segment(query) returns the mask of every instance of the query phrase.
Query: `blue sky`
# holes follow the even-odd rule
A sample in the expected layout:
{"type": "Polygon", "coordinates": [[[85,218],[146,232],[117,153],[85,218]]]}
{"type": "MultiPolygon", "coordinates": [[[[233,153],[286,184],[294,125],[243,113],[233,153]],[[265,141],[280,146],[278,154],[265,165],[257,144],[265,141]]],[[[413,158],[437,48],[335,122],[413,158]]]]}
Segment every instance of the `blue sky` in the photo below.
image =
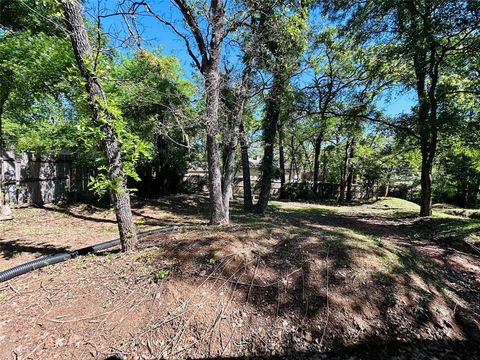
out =
{"type": "Polygon", "coordinates": [[[395,95],[388,99],[383,98],[378,101],[378,107],[386,114],[392,116],[398,115],[404,113],[408,113],[415,104],[416,102],[415,98],[415,94],[413,90],[408,91],[404,90],[399,90],[395,95]]]}
{"type": "MultiPolygon", "coordinates": [[[[148,49],[161,49],[164,55],[174,55],[178,57],[187,77],[192,77],[196,70],[192,65],[192,61],[186,50],[183,40],[170,29],[151,16],[147,15],[145,16],[139,15],[137,18],[142,39],[142,46],[148,49]]],[[[411,91],[399,90],[394,93],[384,96],[378,100],[378,107],[388,115],[392,116],[404,113],[408,113],[415,104],[415,94],[411,91]]],[[[164,18],[173,23],[181,30],[187,33],[182,25],[182,19],[177,9],[167,0],[159,0],[151,3],[152,9],[162,15],[164,18]]],[[[97,13],[100,5],[100,13],[111,13],[111,10],[116,8],[117,1],[113,0],[87,0],[85,7],[87,16],[94,18],[97,13]]],[[[102,19],[102,27],[107,33],[114,34],[118,33],[120,37],[124,38],[127,31],[123,19],[119,16],[115,16],[102,19]]]]}

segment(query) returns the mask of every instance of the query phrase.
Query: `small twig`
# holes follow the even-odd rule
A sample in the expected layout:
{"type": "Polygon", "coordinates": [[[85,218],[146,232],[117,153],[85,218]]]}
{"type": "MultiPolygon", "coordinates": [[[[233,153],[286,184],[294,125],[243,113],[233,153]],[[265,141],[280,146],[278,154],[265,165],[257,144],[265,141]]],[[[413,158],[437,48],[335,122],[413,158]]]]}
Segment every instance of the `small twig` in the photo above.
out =
{"type": "Polygon", "coordinates": [[[17,294],[18,294],[18,292],[14,286],[9,282],[8,285],[12,290],[13,291],[17,294]]]}
{"type": "Polygon", "coordinates": [[[91,345],[95,350],[95,355],[93,356],[97,357],[99,353],[97,346],[91,341],[88,341],[83,344],[87,345],[91,345]]]}

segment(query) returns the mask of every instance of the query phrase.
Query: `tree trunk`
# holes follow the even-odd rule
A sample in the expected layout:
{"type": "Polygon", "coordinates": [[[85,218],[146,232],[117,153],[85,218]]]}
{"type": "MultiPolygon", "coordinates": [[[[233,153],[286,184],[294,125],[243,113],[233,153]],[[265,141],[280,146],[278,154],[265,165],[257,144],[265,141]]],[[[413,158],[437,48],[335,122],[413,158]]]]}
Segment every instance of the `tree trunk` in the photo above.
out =
{"type": "Polygon", "coordinates": [[[388,197],[390,188],[390,171],[389,169],[389,174],[387,175],[387,179],[385,187],[384,196],[384,197],[388,197]]]}
{"type": "Polygon", "coordinates": [[[266,114],[263,123],[263,134],[264,150],[261,168],[262,172],[260,180],[260,191],[258,201],[255,209],[257,213],[264,213],[267,207],[270,196],[271,186],[274,170],[274,147],[278,121],[280,114],[279,101],[280,95],[283,89],[283,82],[279,79],[278,75],[274,75],[273,85],[268,100],[267,99],[266,114]]]}
{"type": "Polygon", "coordinates": [[[285,199],[286,197],[285,187],[286,183],[285,165],[284,150],[284,137],[283,124],[279,124],[278,130],[279,134],[279,156],[280,178],[280,187],[279,198],[281,199],[285,199]]]}
{"type": "MultiPolygon", "coordinates": [[[[222,0],[212,1],[210,9],[210,22],[212,35],[208,50],[202,49],[202,57],[209,60],[203,61],[203,73],[205,80],[205,92],[206,104],[205,111],[206,131],[207,129],[206,142],[207,160],[209,183],[209,193],[211,205],[211,209],[210,224],[215,225],[229,224],[228,213],[225,208],[223,200],[222,181],[222,175],[219,156],[219,146],[217,140],[220,136],[218,125],[218,118],[220,102],[220,75],[219,68],[221,60],[222,41],[224,34],[224,5],[222,0]]],[[[184,16],[187,20],[192,17],[191,10],[187,8],[181,8],[184,16]]]]}
{"type": "Polygon", "coordinates": [[[242,171],[243,189],[244,207],[244,211],[248,212],[252,212],[254,209],[252,195],[251,185],[250,168],[248,150],[248,145],[245,132],[243,125],[243,122],[241,122],[240,127],[241,136],[240,137],[241,153],[242,171]]]}
{"type": "Polygon", "coordinates": [[[434,43],[430,43],[428,49],[423,42],[430,38],[432,28],[427,16],[424,20],[422,31],[418,35],[413,61],[416,79],[416,86],[418,101],[418,125],[422,158],[421,173],[421,187],[420,216],[430,216],[432,213],[432,171],[434,159],[436,152],[438,132],[437,123],[437,111],[438,105],[436,95],[436,90],[440,76],[439,67],[442,62],[446,50],[437,48],[434,43]]]}
{"type": "Polygon", "coordinates": [[[436,151],[437,141],[437,130],[436,125],[437,109],[437,105],[435,97],[433,93],[437,80],[433,80],[430,86],[428,102],[425,97],[424,84],[424,78],[420,83],[418,90],[419,98],[419,107],[418,118],[420,130],[420,141],[422,158],[421,173],[421,189],[420,212],[420,216],[432,216],[432,173],[433,163],[436,151]]]}
{"type": "Polygon", "coordinates": [[[0,207],[6,203],[5,198],[3,182],[3,157],[6,147],[3,129],[3,117],[5,106],[10,94],[11,89],[11,85],[13,82],[13,75],[11,72],[7,72],[0,80],[0,207]]]}
{"type": "Polygon", "coordinates": [[[330,156],[330,151],[324,151],[323,163],[322,170],[320,178],[320,182],[322,182],[322,183],[326,181],[328,174],[327,161],[330,156]]]}
{"type": "Polygon", "coordinates": [[[348,169],[347,182],[346,201],[348,202],[352,201],[353,196],[352,192],[353,188],[354,176],[354,170],[352,161],[355,155],[355,140],[356,139],[352,138],[350,146],[349,160],[348,169]]]}
{"type": "Polygon", "coordinates": [[[345,150],[340,173],[340,185],[338,202],[341,204],[345,201],[345,192],[347,171],[348,163],[348,159],[349,141],[347,140],[345,148],[345,150]]]}
{"type": "Polygon", "coordinates": [[[319,197],[318,190],[319,177],[320,163],[320,159],[321,147],[323,140],[323,132],[321,132],[317,137],[315,140],[314,157],[314,163],[313,184],[313,192],[316,199],[320,198],[319,197]]]}
{"type": "Polygon", "coordinates": [[[5,203],[4,189],[3,182],[3,164],[4,146],[4,142],[3,127],[2,120],[4,108],[4,105],[6,101],[6,97],[1,96],[3,97],[0,100],[0,207],[4,205],[5,203]]]}
{"type": "Polygon", "coordinates": [[[294,140],[294,136],[293,134],[290,138],[290,161],[288,177],[290,183],[292,180],[293,172],[293,168],[295,159],[294,140]]]}
{"type": "MultiPolygon", "coordinates": [[[[189,53],[204,78],[205,92],[205,102],[206,144],[210,202],[211,206],[210,224],[215,225],[227,224],[229,222],[228,215],[223,202],[222,179],[222,173],[220,165],[218,138],[220,138],[218,117],[220,101],[220,75],[219,68],[221,60],[222,44],[225,37],[224,23],[225,19],[225,8],[223,0],[211,0],[206,18],[208,23],[207,25],[210,41],[207,43],[202,32],[203,27],[199,23],[196,12],[191,6],[190,2],[186,0],[173,0],[181,12],[186,24],[190,29],[202,61],[197,58],[189,48],[189,53]]],[[[189,43],[186,39],[187,47],[189,47],[189,43]]]]}
{"type": "Polygon", "coordinates": [[[229,207],[230,201],[233,191],[233,183],[235,159],[236,152],[243,115],[245,103],[248,95],[250,78],[250,64],[246,64],[241,81],[238,97],[233,112],[234,119],[231,123],[232,128],[230,129],[231,133],[228,145],[227,146],[224,167],[223,181],[222,185],[223,195],[223,201],[227,219],[229,218],[229,207]]]}
{"type": "Polygon", "coordinates": [[[427,149],[423,150],[422,148],[422,154],[421,177],[421,189],[420,212],[420,216],[432,216],[432,176],[433,160],[433,156],[427,149]]]}
{"type": "Polygon", "coordinates": [[[211,209],[210,224],[217,225],[228,224],[229,220],[228,215],[225,209],[223,200],[222,183],[222,175],[219,160],[219,148],[217,140],[219,134],[218,127],[219,95],[219,80],[218,63],[216,68],[210,69],[206,76],[205,86],[206,90],[206,107],[205,116],[207,123],[207,137],[206,141],[207,159],[209,182],[209,193],[211,205],[211,209]]]}
{"type": "Polygon", "coordinates": [[[110,113],[106,104],[106,98],[101,83],[91,69],[91,65],[93,61],[93,56],[82,14],[83,9],[80,3],[76,0],[64,0],[62,3],[64,11],[67,28],[70,34],[71,41],[76,60],[80,71],[86,82],[86,88],[88,95],[89,105],[91,109],[94,123],[99,127],[103,135],[102,145],[108,167],[108,173],[109,179],[116,185],[112,190],[112,195],[114,202],[116,216],[122,249],[124,251],[131,250],[135,245],[137,241],[136,231],[131,210],[129,190],[126,185],[126,177],[123,170],[120,147],[112,121],[114,116],[110,113]]]}
{"type": "Polygon", "coordinates": [[[3,134],[3,126],[2,124],[3,108],[6,100],[0,99],[0,207],[4,205],[5,203],[5,197],[3,187],[3,153],[5,146],[4,147],[3,134]]]}

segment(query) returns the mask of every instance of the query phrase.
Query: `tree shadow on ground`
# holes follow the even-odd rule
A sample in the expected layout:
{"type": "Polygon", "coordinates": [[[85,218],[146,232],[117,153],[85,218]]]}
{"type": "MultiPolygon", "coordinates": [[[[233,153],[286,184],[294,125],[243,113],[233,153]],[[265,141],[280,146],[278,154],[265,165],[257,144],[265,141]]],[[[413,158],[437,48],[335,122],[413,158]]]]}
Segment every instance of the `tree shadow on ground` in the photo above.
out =
{"type": "Polygon", "coordinates": [[[80,213],[71,210],[73,206],[61,206],[63,207],[57,206],[42,206],[41,209],[50,212],[54,212],[64,214],[74,218],[83,220],[91,222],[105,223],[109,223],[116,224],[116,220],[103,217],[97,217],[93,215],[105,213],[105,209],[101,209],[90,205],[88,205],[80,213]]]}
{"type": "Polygon", "coordinates": [[[406,359],[424,360],[437,359],[476,359],[480,358],[479,343],[471,341],[424,341],[419,340],[410,342],[397,342],[377,343],[373,341],[368,344],[364,344],[345,348],[330,352],[287,352],[281,355],[262,355],[250,357],[212,357],[206,359],[217,360],[235,360],[252,359],[265,360],[288,359],[330,359],[334,360],[345,359],[353,360],[370,359],[406,359]]]}
{"type": "MultiPolygon", "coordinates": [[[[173,214],[178,217],[183,217],[182,224],[186,225],[199,223],[199,221],[189,220],[184,217],[192,217],[200,219],[207,219],[209,210],[208,204],[208,198],[203,196],[192,197],[184,196],[174,196],[155,199],[132,198],[132,214],[138,217],[137,221],[138,225],[155,226],[161,226],[179,222],[177,220],[171,219],[160,216],[153,216],[146,213],[145,209],[149,207],[157,211],[165,211],[173,214]]],[[[74,204],[59,206],[42,206],[41,209],[51,212],[61,213],[77,219],[99,223],[105,223],[116,224],[116,220],[111,218],[107,218],[109,209],[90,205],[82,206],[81,210],[77,207],[84,204],[74,204]]]]}
{"type": "Polygon", "coordinates": [[[60,247],[45,243],[35,243],[35,245],[29,245],[17,240],[12,240],[4,239],[0,238],[0,250],[2,258],[7,259],[11,259],[24,252],[29,253],[35,253],[45,255],[52,255],[57,253],[66,252],[69,250],[65,247],[60,247]]]}
{"type": "MultiPolygon", "coordinates": [[[[163,250],[156,260],[167,258],[175,259],[180,274],[224,280],[256,312],[275,323],[285,321],[296,324],[297,328],[277,335],[284,349],[313,348],[328,344],[328,348],[337,348],[348,342],[371,344],[399,339],[399,343],[413,339],[418,336],[428,338],[433,332],[437,338],[448,338],[452,332],[461,337],[472,339],[480,337],[480,325],[474,311],[480,305],[467,286],[452,286],[465,276],[461,268],[451,268],[448,259],[449,255],[441,245],[424,235],[430,232],[410,211],[403,212],[404,217],[398,220],[396,211],[364,218],[361,214],[340,214],[330,209],[286,210],[275,210],[262,217],[242,213],[237,203],[232,212],[233,225],[222,228],[196,229],[182,241],[168,241],[166,237],[158,242],[163,250]],[[437,252],[430,257],[422,249],[436,245],[437,252]],[[466,303],[466,308],[451,300],[450,292],[466,303]],[[197,265],[185,272],[185,265],[193,263],[197,265]]],[[[455,219],[442,222],[445,230],[437,234],[448,233],[449,229],[456,226],[455,219]]],[[[460,236],[462,240],[471,235],[474,230],[468,227],[460,236]]],[[[261,344],[255,353],[262,352],[261,344]]]]}
{"type": "Polygon", "coordinates": [[[207,196],[195,195],[197,196],[177,195],[179,196],[168,196],[156,199],[134,198],[132,202],[132,207],[135,209],[142,208],[146,206],[152,206],[162,210],[168,211],[181,216],[197,216],[206,219],[208,218],[209,210],[209,200],[207,196]]]}

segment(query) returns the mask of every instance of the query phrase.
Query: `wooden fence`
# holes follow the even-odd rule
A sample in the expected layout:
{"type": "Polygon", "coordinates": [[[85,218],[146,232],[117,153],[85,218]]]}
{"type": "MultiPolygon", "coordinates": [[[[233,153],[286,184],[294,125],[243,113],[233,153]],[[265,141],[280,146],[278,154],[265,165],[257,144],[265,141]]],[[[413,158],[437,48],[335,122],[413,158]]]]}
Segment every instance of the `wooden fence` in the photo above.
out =
{"type": "Polygon", "coordinates": [[[11,204],[20,206],[39,205],[60,201],[70,196],[82,197],[90,195],[87,187],[89,175],[89,171],[83,168],[72,166],[71,156],[67,154],[61,154],[57,156],[36,155],[24,153],[16,153],[12,151],[6,151],[0,159],[0,182],[2,195],[5,202],[11,204]]]}

